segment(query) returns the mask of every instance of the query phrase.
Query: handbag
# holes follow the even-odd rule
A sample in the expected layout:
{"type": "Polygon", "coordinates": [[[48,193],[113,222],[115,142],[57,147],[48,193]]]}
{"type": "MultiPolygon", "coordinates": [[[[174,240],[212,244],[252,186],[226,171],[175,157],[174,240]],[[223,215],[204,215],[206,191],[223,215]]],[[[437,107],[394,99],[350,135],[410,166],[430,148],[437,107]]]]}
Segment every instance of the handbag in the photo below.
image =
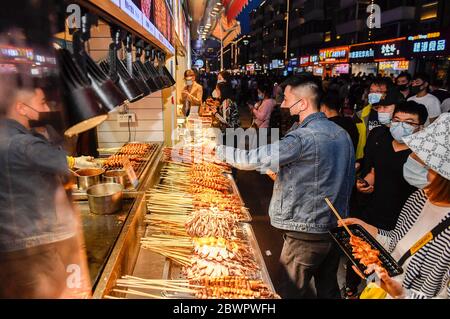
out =
{"type": "MultiPolygon", "coordinates": [[[[406,260],[417,252],[434,238],[438,236],[442,232],[450,227],[450,216],[437,225],[431,231],[427,233],[422,237],[399,259],[398,263],[401,267],[405,262],[406,260]]],[[[360,295],[360,299],[386,299],[387,293],[383,288],[379,287],[376,283],[370,282],[364,289],[360,295]]]]}

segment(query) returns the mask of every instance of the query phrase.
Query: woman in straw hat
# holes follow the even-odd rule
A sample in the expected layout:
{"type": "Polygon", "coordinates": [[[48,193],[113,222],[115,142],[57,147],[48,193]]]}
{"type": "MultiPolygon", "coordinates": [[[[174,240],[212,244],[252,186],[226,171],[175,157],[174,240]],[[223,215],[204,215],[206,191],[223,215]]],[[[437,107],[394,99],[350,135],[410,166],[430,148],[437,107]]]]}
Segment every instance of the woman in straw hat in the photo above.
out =
{"type": "Polygon", "coordinates": [[[404,177],[412,185],[420,189],[409,197],[403,208],[395,228],[391,231],[384,231],[355,218],[349,218],[342,221],[346,224],[358,224],[362,226],[376,238],[402,266],[404,270],[402,275],[391,278],[383,268],[375,265],[370,265],[368,271],[374,269],[380,279],[381,286],[387,293],[387,298],[449,298],[450,294],[450,114],[442,114],[434,123],[422,131],[404,138],[405,142],[413,152],[408,159],[404,166],[404,177]]]}

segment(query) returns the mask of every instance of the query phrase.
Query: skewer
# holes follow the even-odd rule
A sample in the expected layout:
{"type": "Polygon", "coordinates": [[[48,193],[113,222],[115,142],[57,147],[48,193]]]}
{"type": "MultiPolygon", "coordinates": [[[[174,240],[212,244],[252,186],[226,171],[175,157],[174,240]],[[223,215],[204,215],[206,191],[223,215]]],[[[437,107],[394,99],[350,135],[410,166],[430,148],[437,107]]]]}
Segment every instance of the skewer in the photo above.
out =
{"type": "Polygon", "coordinates": [[[340,215],[335,208],[331,202],[326,196],[325,199],[325,200],[328,205],[333,212],[336,216],[339,221],[341,221],[342,224],[348,233],[349,233],[350,237],[354,236],[351,231],[343,221],[343,220],[340,215]]]}
{"type": "Polygon", "coordinates": [[[161,299],[168,299],[160,295],[155,295],[138,291],[134,290],[131,290],[113,289],[114,292],[118,292],[128,294],[142,296],[152,298],[161,299]]]}

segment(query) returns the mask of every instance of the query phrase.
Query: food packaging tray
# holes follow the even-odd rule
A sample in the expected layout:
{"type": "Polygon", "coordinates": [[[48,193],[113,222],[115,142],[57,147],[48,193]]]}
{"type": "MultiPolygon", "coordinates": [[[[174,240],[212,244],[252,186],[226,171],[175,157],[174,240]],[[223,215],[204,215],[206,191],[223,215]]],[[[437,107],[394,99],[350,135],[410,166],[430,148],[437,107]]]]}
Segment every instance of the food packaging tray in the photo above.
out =
{"type": "MultiPolygon", "coordinates": [[[[383,248],[381,244],[377,242],[375,238],[368,233],[362,226],[355,224],[348,226],[351,231],[354,235],[359,237],[371,245],[371,247],[379,251],[380,253],[379,258],[382,263],[382,267],[386,269],[390,277],[394,277],[403,273],[403,270],[388,252],[383,248]]],[[[338,227],[328,231],[334,240],[340,248],[356,267],[367,277],[371,275],[364,272],[367,268],[367,267],[360,263],[353,255],[352,251],[352,247],[349,241],[350,240],[350,236],[347,232],[344,227],[338,227]]]]}

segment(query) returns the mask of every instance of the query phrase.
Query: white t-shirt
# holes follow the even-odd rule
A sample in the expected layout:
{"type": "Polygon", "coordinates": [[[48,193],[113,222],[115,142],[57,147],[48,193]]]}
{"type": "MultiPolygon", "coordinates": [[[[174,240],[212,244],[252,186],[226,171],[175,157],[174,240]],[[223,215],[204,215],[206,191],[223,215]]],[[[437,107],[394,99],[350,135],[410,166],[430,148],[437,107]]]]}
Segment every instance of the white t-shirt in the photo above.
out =
{"type": "Polygon", "coordinates": [[[420,104],[422,104],[427,108],[428,114],[428,118],[425,124],[425,127],[429,125],[430,123],[430,118],[437,118],[441,113],[441,105],[439,99],[434,96],[430,94],[426,94],[425,96],[421,97],[413,96],[408,99],[408,101],[414,101],[420,104]]]}
{"type": "MultiPolygon", "coordinates": [[[[449,209],[448,207],[443,207],[437,206],[428,201],[427,200],[417,220],[411,228],[397,244],[391,255],[397,261],[420,239],[427,233],[429,232],[443,220],[447,216],[449,209]]],[[[404,273],[394,278],[397,282],[402,283],[411,258],[410,256],[405,262],[402,267],[405,271],[404,273]]],[[[442,294],[445,291],[441,291],[442,294]]]]}
{"type": "Polygon", "coordinates": [[[442,113],[450,112],[450,98],[445,99],[442,103],[441,108],[442,113]]]}

